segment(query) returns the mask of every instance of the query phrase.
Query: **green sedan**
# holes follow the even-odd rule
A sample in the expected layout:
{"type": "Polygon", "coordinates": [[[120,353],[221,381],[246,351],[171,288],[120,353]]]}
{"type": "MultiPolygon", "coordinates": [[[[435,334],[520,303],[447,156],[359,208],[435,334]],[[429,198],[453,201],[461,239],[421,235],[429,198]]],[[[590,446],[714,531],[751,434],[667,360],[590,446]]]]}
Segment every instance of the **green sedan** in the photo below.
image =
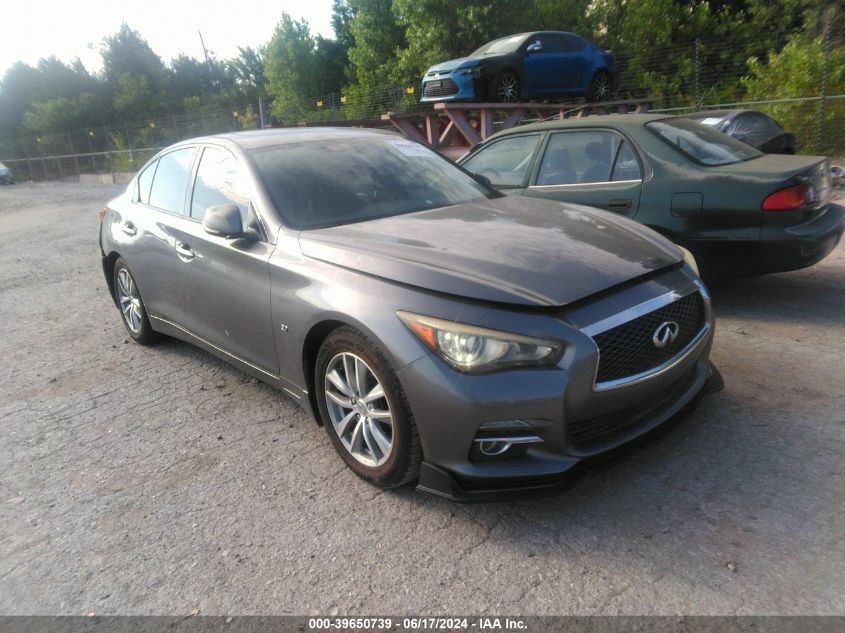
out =
{"type": "Polygon", "coordinates": [[[818,263],[835,248],[845,229],[845,208],[830,202],[832,186],[826,157],[769,155],[690,120],[663,115],[635,114],[565,119],[522,126],[495,134],[458,161],[462,166],[507,193],[571,202],[602,208],[636,219],[693,252],[704,276],[753,275],[799,269],[818,263]]]}

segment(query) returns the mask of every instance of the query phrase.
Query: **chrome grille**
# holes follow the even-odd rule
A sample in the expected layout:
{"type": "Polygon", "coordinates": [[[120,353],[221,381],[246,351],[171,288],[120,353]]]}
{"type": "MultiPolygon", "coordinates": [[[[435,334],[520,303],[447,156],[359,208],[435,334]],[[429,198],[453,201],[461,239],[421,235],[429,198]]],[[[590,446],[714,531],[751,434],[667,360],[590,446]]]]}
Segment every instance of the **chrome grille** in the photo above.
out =
{"type": "Polygon", "coordinates": [[[660,308],[598,334],[593,337],[599,351],[599,363],[596,379],[597,384],[603,383],[637,375],[656,368],[670,360],[684,349],[699,333],[705,325],[706,316],[704,301],[699,292],[694,292],[660,308]],[[668,321],[676,322],[679,326],[677,338],[663,348],[658,348],[652,341],[655,331],[661,324],[668,321]]]}

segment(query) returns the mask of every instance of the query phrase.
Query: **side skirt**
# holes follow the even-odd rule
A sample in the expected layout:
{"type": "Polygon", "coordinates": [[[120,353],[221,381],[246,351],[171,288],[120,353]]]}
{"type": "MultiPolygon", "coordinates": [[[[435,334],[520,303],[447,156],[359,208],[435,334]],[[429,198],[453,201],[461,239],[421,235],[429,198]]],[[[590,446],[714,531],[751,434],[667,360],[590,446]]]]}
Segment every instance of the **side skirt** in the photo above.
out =
{"type": "Polygon", "coordinates": [[[161,317],[149,315],[154,330],[198,347],[268,384],[282,390],[298,404],[307,410],[313,417],[314,413],[311,409],[308,392],[285,378],[267,371],[219,347],[173,322],[161,317]]]}

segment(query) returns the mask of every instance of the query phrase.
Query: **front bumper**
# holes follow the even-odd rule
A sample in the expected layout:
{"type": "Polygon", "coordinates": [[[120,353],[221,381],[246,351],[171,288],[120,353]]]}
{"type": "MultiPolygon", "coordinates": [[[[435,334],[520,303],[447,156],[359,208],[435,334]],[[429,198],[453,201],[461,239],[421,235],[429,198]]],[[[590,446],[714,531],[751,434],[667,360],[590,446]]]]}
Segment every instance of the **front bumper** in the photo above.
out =
{"type": "Polygon", "coordinates": [[[425,76],[422,83],[422,93],[421,102],[462,101],[472,101],[483,96],[484,92],[481,78],[477,78],[471,73],[465,73],[463,69],[446,74],[441,74],[434,77],[425,76]]]}
{"type": "MultiPolygon", "coordinates": [[[[642,300],[693,283],[687,273],[681,269],[567,313],[565,317],[536,317],[548,319],[550,330],[556,321],[571,333],[565,341],[565,354],[556,367],[525,368],[484,375],[457,374],[431,353],[404,367],[398,373],[418,426],[425,459],[418,484],[421,490],[459,500],[484,499],[510,491],[548,490],[560,486],[577,465],[626,445],[686,411],[707,394],[721,387],[721,378],[708,359],[713,336],[713,323],[665,368],[643,379],[603,390],[595,380],[599,358],[594,339],[586,331],[598,318],[626,312],[621,308],[643,305],[642,300]],[[501,455],[480,454],[482,439],[519,437],[519,443],[501,455]]],[[[510,315],[495,313],[493,318],[510,318],[510,315]]],[[[527,323],[528,315],[513,317],[527,323]]],[[[508,323],[494,323],[506,330],[508,323]]],[[[562,338],[568,336],[560,330],[556,335],[562,338]]],[[[706,300],[706,291],[699,285],[706,300]]]]}
{"type": "Polygon", "coordinates": [[[629,439],[604,452],[592,456],[567,460],[562,471],[548,475],[494,476],[472,480],[459,479],[448,471],[425,461],[421,466],[417,490],[456,501],[469,503],[506,500],[512,498],[523,498],[534,495],[550,494],[567,489],[580,477],[622,459],[643,443],[668,430],[687,416],[709,395],[721,390],[725,385],[718,370],[709,360],[703,360],[698,366],[693,378],[673,405],[636,424],[629,439]]]}

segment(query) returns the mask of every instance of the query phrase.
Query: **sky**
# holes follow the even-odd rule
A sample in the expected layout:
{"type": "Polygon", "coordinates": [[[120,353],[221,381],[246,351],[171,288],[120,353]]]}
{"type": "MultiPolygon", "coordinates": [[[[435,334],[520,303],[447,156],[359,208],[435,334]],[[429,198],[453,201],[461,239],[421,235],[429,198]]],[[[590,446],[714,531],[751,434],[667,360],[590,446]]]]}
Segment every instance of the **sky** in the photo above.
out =
{"type": "Polygon", "coordinates": [[[67,63],[79,57],[89,71],[100,71],[102,64],[99,52],[103,38],[117,32],[123,20],[140,33],[166,62],[182,53],[202,59],[203,51],[197,31],[201,31],[206,47],[221,59],[236,56],[238,46],[260,46],[269,40],[283,11],[298,19],[306,19],[313,33],[333,38],[331,23],[331,0],[169,0],[148,0],[144,2],[121,0],[40,0],[32,4],[21,0],[7,3],[0,16],[0,76],[18,60],[34,65],[39,59],[53,54],[67,63]]]}

